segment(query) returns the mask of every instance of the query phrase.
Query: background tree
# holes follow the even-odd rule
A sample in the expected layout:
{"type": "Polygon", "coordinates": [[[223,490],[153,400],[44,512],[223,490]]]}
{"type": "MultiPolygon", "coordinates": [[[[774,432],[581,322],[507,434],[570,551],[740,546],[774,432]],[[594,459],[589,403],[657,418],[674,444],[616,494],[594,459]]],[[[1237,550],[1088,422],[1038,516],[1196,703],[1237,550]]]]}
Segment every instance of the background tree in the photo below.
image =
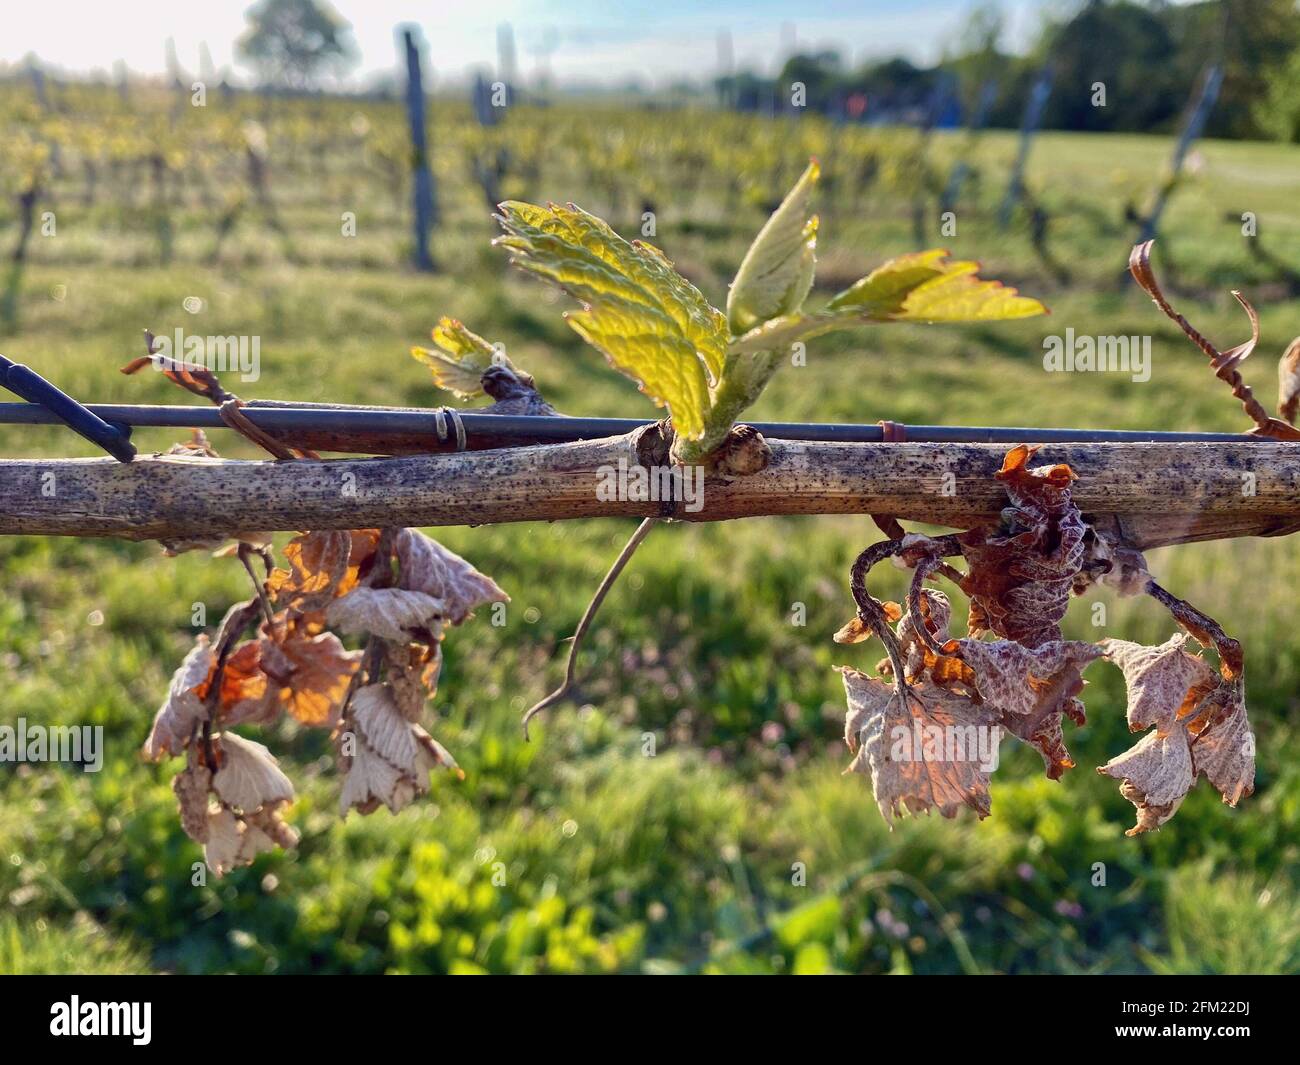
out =
{"type": "Polygon", "coordinates": [[[250,27],[236,43],[237,56],[257,70],[263,83],[298,89],[308,88],[324,72],[341,74],[358,61],[358,54],[350,33],[350,25],[325,0],[260,0],[245,13],[250,27]]]}

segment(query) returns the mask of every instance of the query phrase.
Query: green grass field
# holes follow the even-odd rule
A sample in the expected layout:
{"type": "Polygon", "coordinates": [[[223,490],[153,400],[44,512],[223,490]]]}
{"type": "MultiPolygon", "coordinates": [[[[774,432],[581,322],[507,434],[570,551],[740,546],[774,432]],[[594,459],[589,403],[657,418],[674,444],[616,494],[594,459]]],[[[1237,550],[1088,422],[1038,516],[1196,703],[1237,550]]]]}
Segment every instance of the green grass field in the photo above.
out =
{"type": "MultiPolygon", "coordinates": [[[[0,541],[0,721],[103,725],[108,752],[97,775],[49,766],[0,765],[0,971],[208,971],[1289,972],[1300,970],[1300,641],[1295,624],[1300,552],[1294,540],[1221,543],[1160,550],[1149,561],[1162,583],[1216,616],[1247,648],[1250,709],[1259,743],[1257,793],[1232,811],[1203,781],[1162,832],[1128,840],[1133,808],[1093,768],[1129,746],[1121,675],[1103,662],[1089,670],[1088,725],[1066,735],[1079,767],[1058,783],[1043,779],[1035,753],[1007,745],[989,820],[918,818],[887,830],[861,777],[844,777],[843,691],[833,663],[873,667],[880,645],[836,646],[829,637],[852,613],[847,566],[880,533],[866,518],[767,519],[655,529],[604,607],[582,666],[582,705],[557,712],[523,742],[518,715],[559,680],[565,639],[632,524],[612,521],[440,530],[438,537],[492,575],[514,598],[504,629],[480,619],[449,635],[433,730],[467,774],[434,778],[432,796],[401,814],[340,819],[327,737],[283,723],[269,742],[300,787],[291,818],[302,844],[203,887],[190,884],[201,850],[181,833],[166,766],[148,766],[136,756],[171,674],[193,639],[192,604],[203,602],[213,621],[248,589],[239,564],[194,553],[168,560],[156,545],[27,538],[0,541]]],[[[505,346],[566,414],[652,416],[652,408],[561,322],[569,301],[508,267],[466,160],[479,134],[458,111],[434,132],[443,219],[433,238],[439,273],[424,277],[404,269],[406,200],[351,138],[354,105],[331,102],[304,119],[331,150],[292,154],[270,172],[292,255],[251,211],[211,263],[212,211],[196,198],[167,207],[173,259],[160,262],[157,208],[107,189],[85,204],[72,166],[51,188],[59,235],[35,238],[0,325],[0,351],[94,401],[185,402],[159,375],[120,376],[116,368],[141,352],[140,329],[261,336],[261,379],[226,384],[246,397],[431,405],[449,401],[406,353],[444,313],[505,346]],[[357,237],[339,235],[340,212],[357,212],[357,237]]],[[[1122,275],[1136,227],[1122,218],[1126,201],[1143,208],[1172,150],[1165,138],[1044,134],[1036,143],[1027,182],[1050,216],[1049,255],[1073,275],[1063,284],[1032,248],[1023,216],[1004,234],[994,222],[1016,139],[991,133],[978,143],[953,238],[927,216],[925,246],[946,246],[1050,305],[1052,317],[974,327],[883,326],[811,341],[806,367],[784,369],[753,412],[754,418],[1240,430],[1247,422],[1199,355],[1122,275]],[[1153,335],[1153,377],[1044,373],[1042,339],[1069,327],[1081,334],[1153,335]]],[[[560,111],[513,115],[483,143],[515,143],[511,127],[536,122],[537,173],[509,175],[503,194],[578,202],[635,236],[644,199],[654,204],[658,243],[716,305],[766,209],[816,151],[832,176],[823,195],[819,283],[828,293],[914,243],[906,178],[890,173],[915,136],[723,117],[560,111]],[[732,194],[727,173],[751,141],[771,159],[732,194]],[[884,165],[872,183],[836,162],[874,152],[884,165]],[[704,176],[677,143],[710,145],[704,176]]],[[[1300,305],[1241,238],[1241,212],[1254,212],[1267,252],[1300,270],[1300,148],[1208,142],[1172,200],[1154,260],[1177,307],[1222,347],[1245,340],[1249,327],[1226,290],[1241,287],[1260,310],[1264,341],[1243,373],[1271,406],[1276,355],[1300,329],[1300,305]]],[[[1108,635],[1162,642],[1173,625],[1157,606],[1104,594],[1108,635]]],[[[69,432],[0,426],[0,456],[88,454],[69,432]]],[[[922,164],[941,182],[965,140],[939,135],[922,164]]],[[[1072,607],[1066,635],[1095,640],[1089,596],[1072,607]]],[[[223,455],[253,455],[227,434],[213,434],[223,455]]],[[[240,179],[237,160],[211,178],[217,190],[240,179]]],[[[140,432],[141,448],[166,448],[177,436],[140,432]]],[[[875,579],[896,598],[905,578],[896,572],[875,579]]],[[[0,249],[17,238],[6,200],[0,249]]]]}

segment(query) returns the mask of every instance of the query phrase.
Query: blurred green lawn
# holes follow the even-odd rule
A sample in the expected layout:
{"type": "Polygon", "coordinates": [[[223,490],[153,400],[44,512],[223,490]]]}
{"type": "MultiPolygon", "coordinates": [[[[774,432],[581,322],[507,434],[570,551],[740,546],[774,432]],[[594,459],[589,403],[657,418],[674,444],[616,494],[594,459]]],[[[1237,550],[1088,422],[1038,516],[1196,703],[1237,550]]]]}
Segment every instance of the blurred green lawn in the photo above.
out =
{"type": "MultiPolygon", "coordinates": [[[[913,818],[888,831],[862,778],[844,777],[843,694],[833,663],[874,666],[879,645],[835,646],[829,635],[851,615],[847,565],[879,533],[866,517],[770,519],[656,529],[606,603],[582,663],[582,706],[558,711],[524,743],[518,715],[558,680],[565,639],[632,524],[612,521],[437,531],[514,596],[504,629],[481,617],[449,635],[433,730],[461,762],[466,778],[435,777],[431,797],[398,816],[337,818],[337,781],[325,736],[284,723],[263,736],[299,786],[299,848],[203,886],[190,886],[199,851],[181,832],[169,783],[174,767],[144,765],[136,755],[171,673],[193,639],[192,604],[203,602],[212,620],[248,591],[239,564],[195,554],[165,560],[156,545],[27,538],[0,541],[0,720],[103,725],[108,755],[98,775],[45,766],[0,765],[0,971],[333,971],[1174,972],[1296,971],[1300,966],[1300,724],[1297,542],[1257,540],[1159,550],[1150,560],[1162,583],[1216,616],[1247,648],[1251,713],[1260,746],[1257,794],[1232,811],[1203,782],[1162,832],[1128,840],[1133,808],[1093,768],[1129,746],[1120,674],[1102,662],[1089,670],[1089,725],[1066,734],[1079,768],[1057,783],[1042,778],[1037,754],[1007,746],[988,821],[913,818]]],[[[198,202],[168,208],[175,258],[159,263],[152,209],[109,194],[84,205],[73,169],[53,188],[60,236],[36,240],[0,333],[3,349],[84,399],[179,403],[189,399],[152,373],[125,379],[115,368],[141,352],[140,329],[261,336],[262,379],[226,384],[247,397],[428,405],[447,401],[406,353],[445,312],[506,347],[565,413],[652,417],[652,409],[560,320],[570,302],[506,267],[467,157],[530,123],[538,173],[511,172],[503,194],[579,201],[633,236],[647,203],[657,214],[656,240],[716,305],[765,209],[816,150],[828,169],[821,241],[827,290],[916,245],[911,232],[906,133],[842,131],[820,124],[592,111],[513,115],[486,135],[448,106],[434,132],[443,220],[434,237],[440,273],[423,278],[402,268],[404,200],[346,134],[359,109],[377,126],[390,120],[378,105],[277,105],[331,150],[287,153],[271,175],[295,262],[252,213],[211,265],[212,215],[198,202]],[[768,153],[737,191],[727,184],[747,142],[768,153]],[[701,162],[681,155],[678,144],[724,145],[701,162]],[[879,173],[869,185],[851,177],[874,150],[879,173]],[[359,215],[354,243],[338,235],[345,210],[359,215]]],[[[1162,138],[1044,134],[1035,145],[1028,182],[1051,216],[1050,253],[1074,274],[1069,286],[1052,280],[1023,229],[1001,234],[992,222],[1016,140],[994,133],[980,140],[954,238],[927,237],[1049,303],[1053,317],[978,327],[884,327],[814,340],[806,367],[781,372],[754,418],[1241,430],[1245,420],[1198,353],[1121,276],[1135,228],[1121,214],[1153,189],[1172,146],[1162,138]],[[1042,338],[1070,326],[1081,334],[1153,334],[1153,378],[1043,373],[1042,338]]],[[[1255,211],[1265,247],[1300,270],[1300,149],[1207,142],[1168,212],[1155,263],[1180,310],[1223,347],[1249,333],[1227,287],[1256,296],[1264,340],[1244,375],[1271,405],[1275,356],[1300,329],[1300,307],[1240,239],[1240,213],[1255,211]]],[[[1105,594],[1108,635],[1162,642],[1173,629],[1158,607],[1105,594]]],[[[0,427],[0,455],[87,454],[71,433],[0,427]]],[[[963,139],[937,136],[922,180],[941,183],[963,139]]],[[[1072,607],[1067,635],[1094,640],[1090,597],[1072,607]]],[[[13,215],[0,213],[0,247],[16,237],[13,215]]],[[[903,575],[881,573],[879,589],[898,597],[903,575]]],[[[226,434],[215,435],[223,454],[252,454],[226,434]]],[[[175,436],[143,432],[141,447],[164,448],[175,436]]]]}

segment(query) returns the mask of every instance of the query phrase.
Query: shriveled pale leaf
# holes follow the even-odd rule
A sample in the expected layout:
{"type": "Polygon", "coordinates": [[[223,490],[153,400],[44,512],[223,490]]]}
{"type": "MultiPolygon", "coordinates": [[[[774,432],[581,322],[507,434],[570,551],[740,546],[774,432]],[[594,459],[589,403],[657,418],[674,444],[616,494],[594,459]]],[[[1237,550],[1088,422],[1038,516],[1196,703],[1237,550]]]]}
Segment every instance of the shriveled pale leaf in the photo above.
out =
{"type": "Polygon", "coordinates": [[[1250,727],[1245,707],[1243,682],[1222,682],[1196,711],[1197,719],[1206,714],[1209,719],[1191,742],[1194,771],[1203,773],[1220,793],[1225,803],[1235,806],[1240,799],[1253,793],[1255,773],[1255,739],[1250,727]]]}
{"type": "Polygon", "coordinates": [[[1117,640],[1104,641],[1107,657],[1123,669],[1129,693],[1128,719],[1132,729],[1156,726],[1135,748],[1110,763],[1101,771],[1126,780],[1121,792],[1138,806],[1138,824],[1129,834],[1148,830],[1166,822],[1182,800],[1171,801],[1168,789],[1160,790],[1152,780],[1159,770],[1170,774],[1157,778],[1160,785],[1183,780],[1182,749],[1187,751],[1184,793],[1202,772],[1230,806],[1253,791],[1255,770],[1255,741],[1248,722],[1244,700],[1244,678],[1239,669],[1230,676],[1222,676],[1199,657],[1182,650],[1188,636],[1179,632],[1163,645],[1154,648],[1117,640]]]}
{"type": "Polygon", "coordinates": [[[219,879],[235,868],[250,865],[258,854],[274,850],[277,845],[288,847],[296,844],[297,834],[280,820],[277,811],[271,810],[250,818],[241,818],[228,809],[223,807],[209,814],[208,836],[205,848],[205,863],[219,879]]]}
{"type": "Polygon", "coordinates": [[[187,835],[197,843],[208,842],[210,799],[212,773],[203,765],[193,761],[173,779],[173,789],[178,801],[182,826],[187,835]]]}
{"type": "Polygon", "coordinates": [[[429,788],[428,774],[435,767],[457,768],[454,759],[423,728],[404,717],[389,685],[368,685],[357,690],[351,704],[356,730],[356,745],[340,796],[340,806],[343,813],[354,807],[365,815],[384,804],[395,814],[429,788]]]}
{"type": "Polygon", "coordinates": [[[1097,769],[1100,774],[1123,780],[1120,793],[1137,807],[1137,824],[1125,833],[1131,836],[1158,828],[1171,818],[1183,801],[1194,780],[1191,753],[1186,732],[1181,726],[1175,726],[1170,732],[1163,734],[1154,730],[1128,751],[1097,769]]]}
{"type": "Polygon", "coordinates": [[[1101,643],[1107,659],[1117,665],[1124,674],[1128,695],[1127,718],[1131,731],[1140,731],[1154,726],[1165,731],[1170,730],[1175,722],[1186,716],[1218,683],[1218,675],[1203,659],[1184,650],[1188,637],[1182,633],[1176,633],[1165,644],[1155,647],[1109,638],[1101,643]]]}
{"type": "Polygon", "coordinates": [[[971,566],[960,587],[971,599],[968,629],[973,636],[988,631],[1030,647],[1061,639],[1060,622],[1067,610],[1072,587],[1084,563],[1086,525],[1071,498],[1070,484],[1076,477],[1067,465],[1028,467],[1028,461],[1037,450],[1020,445],[1008,451],[996,478],[1006,485],[1012,505],[1002,511],[1002,523],[997,527],[972,530],[959,536],[962,552],[971,566]]]}
{"type": "Polygon", "coordinates": [[[369,815],[381,806],[387,806],[394,814],[409,805],[417,795],[416,783],[363,743],[359,745],[344,776],[340,794],[340,813],[345,816],[353,808],[363,815],[369,815]]]}
{"type": "Polygon", "coordinates": [[[251,814],[267,805],[292,801],[294,794],[292,783],[278,767],[278,763],[265,746],[227,731],[219,738],[220,766],[212,777],[212,787],[222,804],[242,814],[251,814]]]}
{"type": "Polygon", "coordinates": [[[979,263],[967,261],[949,261],[945,249],[933,249],[892,258],[830,301],[827,311],[877,321],[958,322],[1017,319],[1044,314],[1047,310],[1040,301],[1019,295],[1017,291],[999,282],[978,278],[979,263]]]}
{"type": "Polygon", "coordinates": [[[811,288],[815,269],[817,218],[811,212],[812,193],[820,174],[820,167],[814,159],[760,231],[748,250],[735,276],[728,295],[727,314],[731,334],[739,335],[766,321],[798,311],[811,288]]]}
{"type": "Polygon", "coordinates": [[[273,570],[266,583],[267,592],[278,605],[286,605],[303,612],[324,609],[336,596],[348,573],[352,544],[352,534],[345,530],[311,531],[290,541],[283,550],[290,568],[273,570]]]}
{"type": "Polygon", "coordinates": [[[222,672],[218,705],[218,720],[225,726],[242,723],[264,724],[272,720],[281,709],[278,688],[261,670],[262,640],[250,640],[237,645],[227,658],[222,672]]]}
{"type": "Polygon", "coordinates": [[[1078,641],[1050,641],[1032,649],[1008,640],[987,642],[973,639],[955,640],[951,652],[970,667],[975,690],[988,706],[999,714],[1000,723],[1010,732],[1040,752],[1048,778],[1056,779],[1075,764],[1065,746],[1063,734],[1063,717],[1068,716],[1077,724],[1083,724],[1085,710],[1076,697],[1083,688],[1082,669],[1103,654],[1100,646],[1078,641]]]}
{"type": "Polygon", "coordinates": [[[709,401],[709,383],[720,376],[726,351],[727,329],[724,314],[711,306],[657,248],[639,241],[628,243],[601,220],[572,205],[542,207],[513,201],[502,204],[499,219],[507,234],[495,242],[511,251],[518,265],[563,287],[584,305],[582,310],[566,316],[571,326],[609,360],[614,367],[634,379],[655,404],[668,406],[676,432],[689,440],[701,437],[709,401]]]}
{"type": "Polygon", "coordinates": [[[414,630],[439,629],[447,608],[444,601],[422,592],[402,589],[358,587],[331,604],[326,612],[327,624],[345,634],[368,633],[393,641],[409,640],[414,630]]]}
{"type": "MultiPolygon", "coordinates": [[[[874,633],[857,615],[840,628],[832,637],[835,642],[843,644],[854,644],[867,641],[873,637],[874,633]]],[[[891,622],[897,622],[903,615],[902,609],[898,603],[890,601],[880,604],[887,620],[891,622]]]]}
{"type": "Polygon", "coordinates": [[[143,747],[143,756],[152,761],[159,761],[165,756],[179,754],[189,742],[192,735],[207,717],[207,710],[200,692],[207,684],[216,664],[215,656],[210,646],[207,635],[203,634],[197,640],[172,677],[167,697],[155,716],[150,734],[143,747]]]}
{"type": "Polygon", "coordinates": [[[869,774],[878,807],[888,823],[904,809],[915,814],[937,808],[945,817],[953,817],[963,805],[974,809],[981,819],[990,812],[989,775],[996,764],[996,753],[1001,733],[995,713],[960,694],[940,688],[917,685],[910,687],[906,705],[890,685],[845,667],[843,673],[849,708],[845,733],[855,732],[860,745],[849,770],[869,774]]]}
{"type": "Polygon", "coordinates": [[[387,667],[387,679],[398,707],[408,721],[418,721],[428,698],[435,694],[442,661],[441,642],[430,645],[416,643],[388,643],[384,644],[387,667]]]}
{"type": "Polygon", "coordinates": [[[460,624],[479,606],[497,602],[509,602],[509,596],[489,577],[479,571],[469,562],[418,530],[403,528],[396,536],[395,549],[399,564],[399,588],[411,591],[422,592],[439,600],[444,604],[444,615],[451,624],[460,624]]]}
{"type": "Polygon", "coordinates": [[[838,630],[832,637],[834,642],[842,644],[854,644],[867,641],[874,635],[872,631],[859,617],[855,616],[838,630]]]}
{"type": "MultiPolygon", "coordinates": [[[[951,618],[951,604],[943,592],[933,589],[922,589],[919,600],[920,610],[932,643],[943,645],[949,640],[948,631],[951,618]]],[[[899,619],[896,629],[899,649],[909,676],[917,674],[926,665],[927,649],[917,631],[913,616],[909,612],[899,619]]]]}
{"type": "Polygon", "coordinates": [[[346,651],[337,636],[329,632],[307,637],[294,629],[281,640],[263,639],[261,650],[261,669],[278,685],[280,702],[303,725],[332,728],[336,723],[353,674],[358,670],[363,651],[346,651]]]}
{"type": "Polygon", "coordinates": [[[1280,417],[1293,424],[1297,423],[1300,412],[1300,337],[1296,337],[1290,344],[1279,361],[1278,371],[1279,379],[1279,393],[1278,404],[1280,417]]]}

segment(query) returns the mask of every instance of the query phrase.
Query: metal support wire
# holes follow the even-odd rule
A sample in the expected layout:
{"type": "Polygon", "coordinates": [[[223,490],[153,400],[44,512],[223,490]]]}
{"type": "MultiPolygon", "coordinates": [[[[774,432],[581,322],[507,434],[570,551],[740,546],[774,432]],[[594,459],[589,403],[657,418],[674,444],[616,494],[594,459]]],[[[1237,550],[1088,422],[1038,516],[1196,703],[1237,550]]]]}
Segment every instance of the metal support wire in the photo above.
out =
{"type": "MultiPolygon", "coordinates": [[[[385,438],[400,436],[427,442],[427,451],[459,450],[561,443],[623,435],[646,423],[638,419],[503,415],[433,409],[252,401],[240,409],[259,428],[289,437],[297,433],[335,434],[354,442],[353,450],[368,437],[385,438]]],[[[757,423],[748,423],[769,439],[842,443],[876,443],[903,440],[913,443],[964,443],[1221,442],[1277,442],[1248,434],[1058,428],[826,423],[757,423]]],[[[91,405],[81,409],[121,437],[123,428],[225,428],[218,411],[213,408],[181,405],[91,405]]],[[[29,404],[0,404],[0,424],[71,424],[54,409],[29,404]]]]}

